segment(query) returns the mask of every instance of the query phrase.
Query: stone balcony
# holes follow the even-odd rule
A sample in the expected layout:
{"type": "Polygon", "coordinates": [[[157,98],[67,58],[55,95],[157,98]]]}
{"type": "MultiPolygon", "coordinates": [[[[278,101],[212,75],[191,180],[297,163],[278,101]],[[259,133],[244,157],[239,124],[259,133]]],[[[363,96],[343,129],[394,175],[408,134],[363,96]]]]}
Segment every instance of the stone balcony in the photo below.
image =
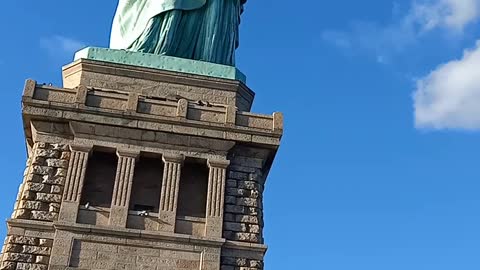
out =
{"type": "Polygon", "coordinates": [[[185,99],[174,101],[158,97],[148,97],[137,93],[89,88],[80,85],[77,89],[59,88],[38,84],[32,80],[27,80],[23,98],[23,112],[27,137],[31,138],[32,130],[29,124],[29,120],[34,119],[38,121],[43,119],[50,121],[56,118],[60,121],[58,127],[52,126],[48,128],[57,128],[68,120],[74,122],[69,125],[72,133],[89,133],[97,135],[123,136],[128,139],[136,139],[146,141],[154,141],[158,136],[154,132],[165,132],[210,138],[236,141],[246,143],[268,145],[274,148],[278,147],[283,129],[283,118],[281,113],[275,113],[271,115],[263,115],[239,111],[232,105],[199,104],[185,99]],[[130,130],[121,134],[108,126],[122,126],[130,130]]]}

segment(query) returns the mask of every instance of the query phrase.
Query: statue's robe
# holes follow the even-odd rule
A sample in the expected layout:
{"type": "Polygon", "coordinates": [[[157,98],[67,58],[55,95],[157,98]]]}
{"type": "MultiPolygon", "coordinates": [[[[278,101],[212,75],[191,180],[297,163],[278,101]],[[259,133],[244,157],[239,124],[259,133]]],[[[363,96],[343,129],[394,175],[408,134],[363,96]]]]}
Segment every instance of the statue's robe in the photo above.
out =
{"type": "Polygon", "coordinates": [[[148,53],[160,54],[230,65],[234,65],[235,59],[235,50],[238,45],[238,29],[244,0],[120,0],[114,19],[110,43],[110,47],[114,49],[123,49],[148,53]]]}

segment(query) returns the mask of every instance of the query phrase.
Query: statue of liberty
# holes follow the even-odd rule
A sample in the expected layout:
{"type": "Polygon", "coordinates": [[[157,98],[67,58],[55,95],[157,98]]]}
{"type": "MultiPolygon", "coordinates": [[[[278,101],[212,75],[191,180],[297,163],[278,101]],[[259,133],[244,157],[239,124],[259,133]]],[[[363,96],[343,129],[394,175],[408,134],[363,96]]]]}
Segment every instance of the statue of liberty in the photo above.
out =
{"type": "Polygon", "coordinates": [[[245,0],[119,0],[117,11],[113,23],[110,44],[111,49],[122,49],[146,53],[166,55],[227,65],[235,66],[235,51],[239,43],[239,30],[240,18],[245,0]]]}

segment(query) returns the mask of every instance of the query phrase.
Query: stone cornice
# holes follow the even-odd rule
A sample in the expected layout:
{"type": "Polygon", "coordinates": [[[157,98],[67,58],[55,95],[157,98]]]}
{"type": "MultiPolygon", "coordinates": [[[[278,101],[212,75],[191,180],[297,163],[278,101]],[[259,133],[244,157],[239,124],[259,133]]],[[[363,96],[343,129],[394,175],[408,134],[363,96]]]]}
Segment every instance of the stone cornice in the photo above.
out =
{"type": "Polygon", "coordinates": [[[267,147],[277,148],[283,133],[283,116],[277,112],[273,116],[253,114],[246,112],[237,112],[228,106],[209,107],[188,103],[186,117],[179,117],[178,112],[179,105],[185,108],[185,100],[174,102],[150,100],[144,97],[139,97],[138,111],[132,111],[132,106],[128,106],[131,102],[132,95],[109,91],[95,90],[86,100],[98,99],[95,104],[91,103],[86,105],[75,103],[78,99],[76,89],[64,89],[37,85],[34,92],[33,97],[23,96],[23,111],[25,122],[25,127],[29,128],[28,121],[33,119],[50,121],[54,120],[63,121],[72,121],[145,130],[159,131],[196,136],[207,137],[226,140],[263,145],[267,147]],[[148,106],[156,108],[147,113],[142,109],[146,102],[153,102],[148,106]],[[231,117],[233,112],[236,117],[231,117]]]}

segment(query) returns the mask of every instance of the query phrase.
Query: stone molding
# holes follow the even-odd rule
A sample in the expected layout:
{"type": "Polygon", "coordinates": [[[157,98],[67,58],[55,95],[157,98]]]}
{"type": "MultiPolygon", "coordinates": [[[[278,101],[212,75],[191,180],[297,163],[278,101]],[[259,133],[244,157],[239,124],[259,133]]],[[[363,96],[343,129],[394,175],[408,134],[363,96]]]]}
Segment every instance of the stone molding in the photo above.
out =
{"type": "Polygon", "coordinates": [[[176,154],[166,153],[162,155],[162,159],[164,163],[168,163],[169,162],[174,163],[178,163],[182,164],[184,162],[185,158],[185,156],[180,154],[176,154]]]}
{"type": "Polygon", "coordinates": [[[117,155],[119,158],[124,157],[132,158],[136,160],[138,159],[140,155],[140,151],[138,150],[131,149],[117,148],[117,155]]]}
{"type": "Polygon", "coordinates": [[[93,145],[88,145],[74,144],[70,144],[69,147],[71,151],[84,152],[90,154],[93,149],[93,145]]]}
{"type": "Polygon", "coordinates": [[[208,159],[207,163],[210,169],[211,168],[218,168],[225,169],[229,166],[231,162],[229,160],[223,159],[225,160],[217,159],[208,159]]]}

